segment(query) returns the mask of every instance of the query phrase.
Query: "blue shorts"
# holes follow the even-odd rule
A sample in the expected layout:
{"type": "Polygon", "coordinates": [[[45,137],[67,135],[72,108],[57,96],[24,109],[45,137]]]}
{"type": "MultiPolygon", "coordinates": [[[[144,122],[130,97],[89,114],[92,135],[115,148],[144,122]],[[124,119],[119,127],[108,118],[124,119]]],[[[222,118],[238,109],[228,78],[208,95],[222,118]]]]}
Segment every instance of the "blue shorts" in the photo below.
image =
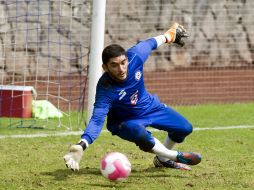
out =
{"type": "Polygon", "coordinates": [[[160,106],[160,108],[155,111],[141,117],[123,121],[119,121],[112,115],[108,115],[107,126],[108,130],[114,135],[116,135],[123,139],[133,142],[137,144],[141,139],[146,142],[154,145],[154,140],[151,133],[145,129],[149,126],[160,130],[167,131],[169,138],[178,143],[183,142],[186,136],[192,132],[192,125],[180,114],[171,108],[166,106],[160,106]]]}

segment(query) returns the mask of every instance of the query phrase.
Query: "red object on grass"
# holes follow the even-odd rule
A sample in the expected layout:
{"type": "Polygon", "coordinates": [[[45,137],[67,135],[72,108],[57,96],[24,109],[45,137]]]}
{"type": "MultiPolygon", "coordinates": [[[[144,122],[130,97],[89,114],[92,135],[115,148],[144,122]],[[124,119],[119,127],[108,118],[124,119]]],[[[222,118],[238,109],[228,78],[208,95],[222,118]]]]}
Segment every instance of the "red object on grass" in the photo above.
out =
{"type": "Polygon", "coordinates": [[[27,118],[31,118],[32,116],[32,104],[33,96],[37,94],[32,86],[14,86],[0,85],[0,117],[6,117],[27,118]]]}

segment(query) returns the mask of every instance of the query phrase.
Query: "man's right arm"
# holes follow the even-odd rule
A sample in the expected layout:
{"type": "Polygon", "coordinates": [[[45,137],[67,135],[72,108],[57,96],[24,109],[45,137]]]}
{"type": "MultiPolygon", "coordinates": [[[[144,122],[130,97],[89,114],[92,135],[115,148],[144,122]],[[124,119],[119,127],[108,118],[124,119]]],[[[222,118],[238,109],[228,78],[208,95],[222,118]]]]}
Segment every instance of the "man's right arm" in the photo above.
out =
{"type": "Polygon", "coordinates": [[[96,89],[96,94],[93,112],[92,116],[90,120],[86,129],[81,137],[81,140],[85,140],[88,144],[92,144],[94,140],[98,137],[103,127],[104,122],[107,115],[112,105],[113,100],[113,96],[111,92],[107,87],[107,80],[103,78],[99,80],[99,82],[96,89]]]}
{"type": "Polygon", "coordinates": [[[97,87],[96,98],[93,113],[88,125],[83,134],[81,137],[81,139],[78,144],[74,145],[71,146],[69,152],[64,157],[65,162],[67,167],[73,170],[73,171],[78,170],[79,170],[79,163],[83,155],[83,151],[98,137],[103,127],[104,121],[107,114],[112,104],[112,98],[106,95],[111,93],[107,92],[109,91],[105,92],[104,88],[100,88],[99,84],[97,87]]]}
{"type": "Polygon", "coordinates": [[[103,103],[104,107],[96,107],[95,105],[92,116],[89,122],[87,127],[81,137],[81,141],[84,140],[89,144],[92,144],[94,141],[99,135],[103,127],[103,126],[105,119],[106,116],[109,110],[109,106],[108,104],[104,104],[103,103]]]}
{"type": "Polygon", "coordinates": [[[95,106],[94,110],[93,115],[86,129],[81,137],[81,139],[78,144],[72,145],[70,148],[68,153],[64,156],[64,160],[67,168],[69,168],[74,171],[79,170],[79,164],[83,156],[83,153],[86,148],[98,137],[102,129],[106,115],[108,111],[107,107],[101,108],[96,108],[95,106]]]}

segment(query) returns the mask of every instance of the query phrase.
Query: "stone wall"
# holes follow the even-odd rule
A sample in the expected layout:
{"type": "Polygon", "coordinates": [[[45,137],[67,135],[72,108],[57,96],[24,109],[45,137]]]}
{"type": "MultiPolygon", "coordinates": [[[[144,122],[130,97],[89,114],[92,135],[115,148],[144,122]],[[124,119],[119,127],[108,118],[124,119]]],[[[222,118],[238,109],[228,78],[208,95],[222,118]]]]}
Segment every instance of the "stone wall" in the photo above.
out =
{"type": "MultiPolygon", "coordinates": [[[[131,46],[140,40],[159,35],[164,33],[175,20],[183,25],[191,33],[185,47],[181,48],[165,45],[154,51],[145,64],[145,77],[147,88],[152,92],[158,94],[165,103],[177,105],[182,104],[214,103],[219,102],[240,102],[253,101],[254,87],[254,11],[254,2],[250,0],[216,0],[210,1],[203,0],[107,0],[105,42],[105,46],[115,42],[126,48],[131,46]]],[[[43,0],[6,0],[0,2],[0,84],[27,85],[35,86],[39,94],[39,99],[48,99],[64,110],[69,109],[76,110],[79,106],[85,79],[87,75],[88,56],[89,50],[92,7],[92,0],[67,0],[63,1],[43,0]]]]}
{"type": "Polygon", "coordinates": [[[62,75],[77,74],[82,74],[87,63],[87,59],[90,36],[91,12],[92,2],[82,0],[76,1],[28,0],[19,1],[8,0],[4,1],[0,1],[0,10],[1,14],[0,21],[0,71],[1,75],[38,75],[40,76],[61,74],[62,75]]]}
{"type": "MultiPolygon", "coordinates": [[[[177,67],[192,67],[199,66],[212,67],[254,65],[254,28],[253,17],[254,3],[250,0],[215,0],[211,1],[205,0],[130,0],[107,0],[106,26],[105,37],[105,45],[112,43],[118,43],[127,48],[140,40],[161,34],[166,31],[171,24],[176,21],[182,24],[188,29],[190,36],[184,48],[169,47],[165,46],[154,52],[145,67],[146,71],[172,70],[177,67]]],[[[63,75],[74,74],[82,74],[87,65],[90,39],[91,18],[92,10],[92,0],[70,0],[60,1],[38,0],[22,1],[6,0],[0,2],[0,75],[54,75],[59,72],[63,75]]]]}
{"type": "Polygon", "coordinates": [[[187,41],[186,46],[182,49],[173,47],[161,48],[153,54],[146,66],[146,71],[157,70],[170,70],[179,67],[190,67],[201,66],[210,67],[254,65],[254,39],[253,35],[254,27],[254,2],[250,0],[236,0],[232,1],[224,0],[215,0],[211,1],[205,0],[162,0],[158,1],[150,0],[136,0],[126,1],[108,0],[107,18],[106,43],[122,43],[126,48],[139,40],[158,35],[166,31],[171,24],[176,21],[182,24],[190,32],[190,37],[187,41]]]}

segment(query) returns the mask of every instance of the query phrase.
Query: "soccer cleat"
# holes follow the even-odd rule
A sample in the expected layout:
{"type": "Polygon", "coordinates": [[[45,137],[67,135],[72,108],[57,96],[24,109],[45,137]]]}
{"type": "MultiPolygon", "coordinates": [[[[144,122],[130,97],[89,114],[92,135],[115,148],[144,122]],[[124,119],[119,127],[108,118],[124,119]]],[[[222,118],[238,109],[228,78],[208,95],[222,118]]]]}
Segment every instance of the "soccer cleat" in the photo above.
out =
{"type": "Polygon", "coordinates": [[[184,164],[192,165],[196,165],[200,163],[201,162],[201,158],[202,158],[200,154],[192,152],[178,152],[177,159],[176,161],[184,164]]]}
{"type": "Polygon", "coordinates": [[[157,167],[163,167],[176,169],[185,170],[191,170],[191,167],[185,164],[180,163],[170,160],[169,160],[165,162],[160,161],[158,157],[159,156],[155,156],[153,162],[156,168],[157,167]]]}

